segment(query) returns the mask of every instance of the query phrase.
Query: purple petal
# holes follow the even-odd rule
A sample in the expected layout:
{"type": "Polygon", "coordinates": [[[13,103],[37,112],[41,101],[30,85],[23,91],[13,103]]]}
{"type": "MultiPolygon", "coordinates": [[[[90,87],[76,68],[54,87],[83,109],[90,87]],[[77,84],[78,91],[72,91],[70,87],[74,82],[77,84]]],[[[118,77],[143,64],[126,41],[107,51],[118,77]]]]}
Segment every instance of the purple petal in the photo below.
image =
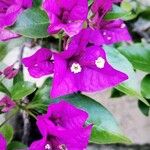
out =
{"type": "Polygon", "coordinates": [[[5,113],[5,112],[9,112],[10,110],[16,106],[15,102],[12,100],[7,96],[3,97],[0,101],[0,106],[3,107],[1,111],[5,113]]]}
{"type": "Polygon", "coordinates": [[[46,138],[42,138],[41,140],[36,141],[31,144],[29,150],[37,150],[37,148],[40,150],[45,150],[46,140],[46,138]]]}
{"type": "Polygon", "coordinates": [[[88,4],[86,0],[62,0],[58,1],[52,0],[48,0],[43,2],[43,7],[44,9],[47,13],[49,17],[51,23],[48,29],[48,31],[50,34],[54,34],[60,31],[60,30],[64,30],[66,34],[67,34],[70,36],[74,36],[74,35],[79,33],[82,28],[83,24],[83,23],[87,18],[88,8],[88,4]]]}
{"type": "Polygon", "coordinates": [[[117,20],[113,21],[103,22],[102,26],[103,26],[100,30],[100,32],[103,37],[103,40],[105,42],[100,44],[111,44],[124,41],[130,41],[132,40],[127,28],[125,24],[122,20],[117,20]]]}
{"type": "Polygon", "coordinates": [[[4,29],[0,29],[0,41],[4,41],[8,40],[19,37],[19,35],[8,30],[4,29]]]}
{"type": "Polygon", "coordinates": [[[7,148],[7,143],[5,139],[1,133],[0,135],[0,149],[2,150],[6,150],[7,148]]]}
{"type": "Polygon", "coordinates": [[[64,101],[62,101],[57,104],[53,104],[48,107],[48,110],[47,115],[49,119],[52,115],[53,116],[61,118],[61,120],[60,125],[61,125],[65,128],[70,129],[78,127],[83,127],[88,117],[88,114],[84,111],[80,109],[78,109],[74,106],[64,101]]]}
{"type": "Polygon", "coordinates": [[[55,55],[54,60],[55,58],[54,71],[54,77],[52,85],[51,93],[50,94],[52,98],[54,98],[68,94],[78,91],[76,83],[74,79],[74,74],[71,73],[67,66],[67,61],[66,61],[60,57],[55,55]],[[60,64],[62,65],[59,65],[60,64]]]}
{"type": "Polygon", "coordinates": [[[32,7],[32,0],[15,0],[17,2],[15,3],[19,5],[24,9],[32,7]]]}
{"type": "Polygon", "coordinates": [[[53,73],[53,62],[51,60],[52,56],[52,52],[48,49],[44,48],[40,48],[42,49],[39,49],[36,53],[29,57],[25,58],[22,60],[23,64],[27,67],[30,74],[32,76],[36,78],[39,78],[45,75],[48,75],[53,73]]]}
{"type": "Polygon", "coordinates": [[[37,141],[33,143],[30,147],[30,150],[35,150],[33,149],[39,148],[38,143],[41,148],[41,150],[47,145],[45,144],[49,144],[52,149],[59,150],[62,145],[64,145],[67,149],[72,150],[76,149],[81,150],[85,149],[88,143],[89,138],[91,133],[92,126],[91,125],[87,127],[85,125],[85,121],[87,120],[88,114],[82,110],[78,109],[67,102],[63,101],[60,102],[55,104],[51,104],[48,109],[48,113],[44,115],[40,116],[37,117],[37,125],[40,131],[43,136],[42,140],[37,141]]]}
{"type": "Polygon", "coordinates": [[[94,0],[94,2],[91,9],[93,13],[97,13],[98,12],[100,17],[101,15],[102,17],[110,10],[111,10],[113,2],[112,4],[112,0],[106,0],[108,1],[104,0],[94,0]]]}

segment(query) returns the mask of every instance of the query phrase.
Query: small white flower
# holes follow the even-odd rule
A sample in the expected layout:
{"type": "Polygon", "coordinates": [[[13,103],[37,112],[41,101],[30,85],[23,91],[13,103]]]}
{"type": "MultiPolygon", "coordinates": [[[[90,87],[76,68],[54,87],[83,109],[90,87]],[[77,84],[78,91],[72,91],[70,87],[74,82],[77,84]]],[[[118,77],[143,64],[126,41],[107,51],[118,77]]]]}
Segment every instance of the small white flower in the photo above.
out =
{"type": "Polygon", "coordinates": [[[103,35],[105,36],[107,34],[104,30],[103,35]]]}
{"type": "Polygon", "coordinates": [[[97,57],[99,58],[95,61],[96,66],[101,69],[104,68],[105,64],[105,60],[101,57],[97,57]]]}
{"type": "Polygon", "coordinates": [[[126,27],[127,26],[123,23],[122,23],[120,28],[122,28],[122,29],[126,27]]]}
{"type": "Polygon", "coordinates": [[[108,35],[107,40],[111,40],[113,38],[109,36],[108,35]]]}
{"type": "Polygon", "coordinates": [[[50,144],[46,144],[45,146],[45,150],[51,150],[51,148],[50,144]]]}
{"type": "Polygon", "coordinates": [[[70,69],[71,69],[71,72],[76,73],[74,74],[81,72],[82,69],[79,63],[73,63],[70,69]]]}

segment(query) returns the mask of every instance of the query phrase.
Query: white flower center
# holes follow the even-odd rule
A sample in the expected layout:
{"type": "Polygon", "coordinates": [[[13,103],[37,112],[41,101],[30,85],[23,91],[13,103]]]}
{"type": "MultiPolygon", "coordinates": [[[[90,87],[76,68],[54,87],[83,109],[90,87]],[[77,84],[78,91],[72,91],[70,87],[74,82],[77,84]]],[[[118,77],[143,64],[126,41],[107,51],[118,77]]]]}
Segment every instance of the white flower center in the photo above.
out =
{"type": "Polygon", "coordinates": [[[74,74],[81,72],[82,69],[79,63],[73,63],[70,69],[71,69],[71,72],[76,73],[74,74]]]}
{"type": "Polygon", "coordinates": [[[127,26],[123,23],[122,23],[120,28],[122,28],[122,29],[126,27],[127,26]]]}
{"type": "Polygon", "coordinates": [[[66,146],[63,144],[61,145],[59,145],[59,149],[62,150],[67,150],[66,146]]]}
{"type": "Polygon", "coordinates": [[[107,40],[111,40],[113,38],[109,36],[108,35],[107,40]]]}
{"type": "Polygon", "coordinates": [[[45,150],[51,150],[51,148],[50,144],[46,144],[45,146],[45,150]]]}
{"type": "Polygon", "coordinates": [[[101,57],[97,57],[99,58],[95,61],[96,66],[101,69],[104,68],[105,64],[105,60],[101,57]]]}
{"type": "Polygon", "coordinates": [[[105,36],[107,34],[104,30],[103,35],[105,36]]]}

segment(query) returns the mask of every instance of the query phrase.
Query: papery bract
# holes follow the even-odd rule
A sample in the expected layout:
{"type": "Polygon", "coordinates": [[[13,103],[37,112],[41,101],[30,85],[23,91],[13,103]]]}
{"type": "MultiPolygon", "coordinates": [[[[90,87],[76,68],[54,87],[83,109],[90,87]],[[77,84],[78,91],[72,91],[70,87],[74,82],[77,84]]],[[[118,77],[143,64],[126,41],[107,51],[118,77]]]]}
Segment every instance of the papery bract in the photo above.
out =
{"type": "Polygon", "coordinates": [[[53,98],[80,91],[87,92],[91,92],[98,91],[115,86],[128,79],[128,76],[125,74],[112,68],[110,64],[107,61],[106,55],[103,49],[99,46],[99,42],[101,42],[101,40],[99,36],[100,35],[98,31],[96,31],[89,29],[85,29],[72,39],[72,40],[67,50],[59,54],[55,54],[54,57],[55,61],[54,68],[54,77],[52,85],[51,96],[53,98]]]}
{"type": "Polygon", "coordinates": [[[40,116],[38,116],[37,121],[37,125],[43,137],[41,140],[33,142],[30,147],[29,150],[36,150],[38,147],[38,150],[46,150],[50,149],[55,150],[73,150],[77,149],[78,150],[82,150],[86,148],[90,137],[92,127],[91,125],[87,126],[85,124],[86,119],[87,121],[88,115],[85,111],[79,109],[65,101],[61,101],[61,102],[54,104],[52,104],[49,106],[47,114],[40,116]]]}
{"type": "Polygon", "coordinates": [[[95,28],[97,31],[98,29],[101,35],[101,45],[106,44],[111,44],[124,41],[130,41],[132,40],[127,28],[125,24],[122,20],[118,19],[117,20],[107,21],[102,20],[104,21],[100,21],[102,22],[98,25],[99,26],[95,28]]]}
{"type": "Polygon", "coordinates": [[[82,29],[83,23],[87,18],[88,10],[88,1],[86,0],[49,0],[45,0],[43,3],[43,7],[44,9],[47,13],[49,17],[50,21],[50,25],[48,29],[48,31],[50,34],[57,33],[61,30],[64,30],[66,34],[70,35],[68,36],[73,36],[79,33],[80,30],[82,29]]]}
{"type": "Polygon", "coordinates": [[[3,41],[13,38],[20,36],[12,32],[5,29],[5,28],[14,24],[16,20],[18,15],[25,9],[32,6],[32,0],[1,0],[0,3],[0,40],[3,41]]]}
{"type": "Polygon", "coordinates": [[[105,20],[104,17],[112,8],[113,2],[117,2],[118,1],[109,0],[109,2],[104,0],[95,0],[93,4],[91,9],[93,13],[93,15],[90,21],[90,27],[94,29],[99,30],[101,34],[102,42],[101,44],[111,44],[124,41],[130,41],[132,40],[127,28],[125,24],[121,19],[111,20],[105,20]]]}
{"type": "Polygon", "coordinates": [[[6,150],[7,148],[7,144],[6,140],[0,132],[0,150],[6,150]]]}
{"type": "Polygon", "coordinates": [[[4,97],[0,100],[0,107],[2,107],[1,111],[4,112],[8,112],[17,105],[15,103],[13,100],[12,101],[10,97],[6,96],[4,97]]]}
{"type": "Polygon", "coordinates": [[[39,78],[45,75],[49,75],[53,73],[53,65],[52,54],[51,50],[44,48],[39,49],[34,55],[33,55],[29,57],[25,58],[22,60],[23,64],[27,67],[29,72],[32,77],[39,78]]]}
{"type": "Polygon", "coordinates": [[[5,77],[5,78],[10,79],[14,78],[18,73],[19,70],[14,68],[14,65],[13,65],[6,67],[3,72],[3,73],[5,77]]]}

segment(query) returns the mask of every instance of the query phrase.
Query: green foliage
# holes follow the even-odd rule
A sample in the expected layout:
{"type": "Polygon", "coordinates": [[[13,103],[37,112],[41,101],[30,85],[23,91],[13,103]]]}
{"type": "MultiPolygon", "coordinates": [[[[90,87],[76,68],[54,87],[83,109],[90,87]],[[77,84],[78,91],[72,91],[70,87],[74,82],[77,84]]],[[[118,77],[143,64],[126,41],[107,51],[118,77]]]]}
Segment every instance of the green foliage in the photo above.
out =
{"type": "Polygon", "coordinates": [[[5,93],[10,96],[10,93],[6,86],[1,82],[0,83],[0,92],[1,92],[5,93]]]}
{"type": "Polygon", "coordinates": [[[31,8],[26,10],[21,14],[17,20],[17,21],[13,27],[11,27],[11,30],[17,33],[26,37],[35,38],[42,38],[47,37],[49,36],[47,30],[49,24],[49,20],[47,15],[44,11],[39,8],[31,8]]]}
{"type": "Polygon", "coordinates": [[[143,97],[147,98],[145,99],[150,99],[150,74],[146,75],[143,79],[141,83],[141,90],[143,97]]]}
{"type": "Polygon", "coordinates": [[[122,92],[114,88],[113,88],[111,92],[111,98],[117,98],[121,97],[125,95],[126,94],[122,92]]]}
{"type": "Polygon", "coordinates": [[[37,7],[41,6],[42,0],[34,0],[33,2],[33,6],[36,7],[37,7]]]}
{"type": "Polygon", "coordinates": [[[6,43],[2,42],[0,42],[0,60],[1,60],[6,56],[7,52],[7,48],[5,47],[7,47],[6,43]]]}
{"type": "Polygon", "coordinates": [[[8,146],[7,149],[10,150],[19,150],[26,149],[28,147],[26,145],[20,142],[16,141],[12,141],[8,146]]]}
{"type": "Polygon", "coordinates": [[[50,94],[50,89],[52,80],[53,79],[49,78],[44,82],[43,86],[36,91],[35,95],[30,103],[28,104],[27,109],[35,110],[35,111],[39,113],[43,113],[46,112],[48,104],[50,104],[50,96],[49,92],[50,94]]]}
{"type": "Polygon", "coordinates": [[[138,98],[146,104],[149,105],[145,99],[143,98],[140,90],[140,86],[137,81],[134,70],[133,69],[132,64],[128,61],[126,57],[125,57],[120,53],[115,48],[107,46],[104,46],[104,48],[107,54],[107,58],[109,63],[116,69],[128,75],[128,80],[124,82],[118,86],[116,88],[122,92],[128,95],[137,97],[138,98]]]}
{"type": "MultiPolygon", "coordinates": [[[[138,102],[138,106],[141,111],[145,116],[149,116],[150,114],[150,106],[145,105],[143,102],[139,101],[138,102]]],[[[150,101],[148,101],[149,103],[150,105],[150,101]]]]}
{"type": "Polygon", "coordinates": [[[5,124],[7,125],[2,125],[4,126],[0,127],[0,133],[2,133],[5,138],[6,139],[8,144],[12,141],[14,133],[14,131],[11,125],[5,124]]]}
{"type": "Polygon", "coordinates": [[[11,92],[11,96],[13,100],[20,100],[25,97],[29,95],[35,91],[36,89],[36,88],[35,84],[29,82],[21,81],[19,82],[17,82],[12,88],[11,92]]]}
{"type": "Polygon", "coordinates": [[[123,46],[125,45],[119,47],[118,49],[122,55],[123,54],[126,58],[127,57],[130,62],[131,62],[135,69],[141,70],[146,72],[150,72],[150,64],[149,66],[150,62],[150,44],[136,43],[135,44],[127,45],[123,46]]]}
{"type": "MultiPolygon", "coordinates": [[[[145,97],[146,98],[148,103],[150,104],[150,74],[147,74],[143,79],[141,83],[141,90],[143,97],[145,97]]],[[[141,111],[145,116],[149,116],[150,114],[150,106],[148,106],[143,103],[139,101],[138,104],[138,106],[141,111]]]]}

